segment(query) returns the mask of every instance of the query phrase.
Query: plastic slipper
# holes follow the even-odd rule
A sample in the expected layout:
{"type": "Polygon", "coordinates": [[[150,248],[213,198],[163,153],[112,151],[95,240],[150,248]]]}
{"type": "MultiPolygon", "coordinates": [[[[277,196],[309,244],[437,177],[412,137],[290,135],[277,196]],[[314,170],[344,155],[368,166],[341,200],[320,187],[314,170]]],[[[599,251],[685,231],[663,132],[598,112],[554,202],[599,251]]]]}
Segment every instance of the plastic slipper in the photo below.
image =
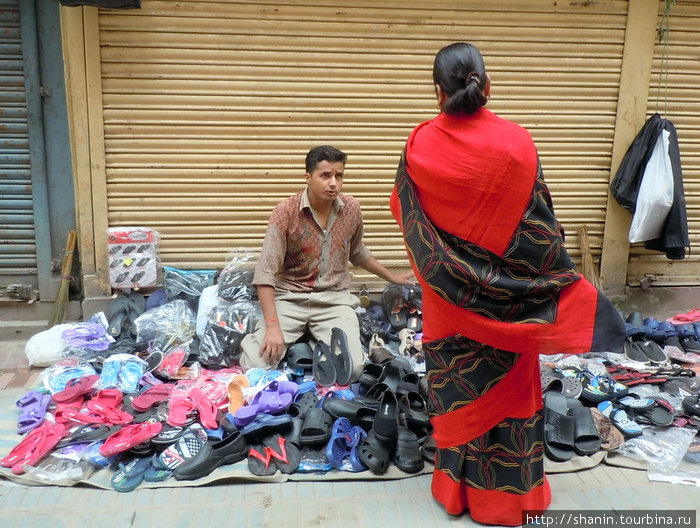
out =
{"type": "Polygon", "coordinates": [[[11,468],[12,473],[18,475],[25,472],[24,466],[33,466],[51,452],[62,438],[65,433],[64,425],[45,422],[27,434],[21,442],[11,450],[9,454],[0,461],[1,467],[11,468]]]}
{"type": "Polygon", "coordinates": [[[628,388],[624,385],[617,382],[609,376],[598,376],[586,371],[581,371],[581,383],[583,387],[580,398],[591,403],[596,404],[609,399],[619,397],[628,393],[628,388]]]}
{"type": "Polygon", "coordinates": [[[598,404],[597,408],[604,416],[608,417],[611,421],[626,438],[631,438],[639,436],[643,433],[643,430],[638,423],[630,419],[625,410],[617,408],[614,406],[613,402],[606,400],[598,404]]]}
{"type": "Polygon", "coordinates": [[[123,333],[126,321],[128,323],[128,315],[131,305],[129,298],[125,295],[119,295],[111,301],[108,308],[109,317],[108,328],[108,332],[112,337],[117,338],[123,333]]]}
{"type": "Polygon", "coordinates": [[[100,446],[99,451],[103,456],[107,457],[124,452],[155,437],[162,430],[162,423],[158,422],[143,422],[143,423],[127,425],[107,438],[104,443],[100,446]]]}
{"type": "Polygon", "coordinates": [[[237,410],[244,406],[245,403],[244,398],[243,389],[249,387],[250,383],[248,379],[245,375],[239,374],[233,377],[227,386],[227,391],[229,402],[228,413],[235,414],[237,410]]]}
{"type": "Polygon", "coordinates": [[[594,454],[600,450],[601,441],[594,423],[590,408],[583,406],[579,400],[573,399],[567,399],[568,410],[567,414],[573,417],[575,422],[574,429],[574,450],[579,455],[585,456],[594,454]]]}
{"type": "Polygon", "coordinates": [[[344,330],[334,326],[331,333],[331,342],[330,346],[331,356],[334,365],[336,377],[336,383],[339,385],[346,385],[350,382],[353,370],[353,360],[350,354],[348,346],[347,336],[344,330]]]}
{"type": "Polygon", "coordinates": [[[301,460],[301,453],[298,447],[278,434],[264,438],[263,443],[272,463],[284,474],[290,474],[296,471],[301,460]]]}
{"type": "Polygon", "coordinates": [[[293,404],[289,407],[288,412],[291,416],[299,418],[303,420],[305,417],[308,410],[316,406],[318,402],[318,398],[315,391],[307,391],[302,393],[298,393],[293,404]]]}
{"type": "Polygon", "coordinates": [[[135,458],[127,463],[119,462],[119,468],[112,477],[111,482],[113,489],[119,492],[129,492],[134,490],[143,482],[145,473],[150,465],[151,457],[144,457],[142,458],[135,458]]]}
{"type": "Polygon", "coordinates": [[[185,394],[179,391],[173,391],[170,396],[169,401],[169,410],[167,419],[167,423],[174,426],[184,426],[187,422],[188,414],[195,410],[194,402],[185,394]]]}
{"type": "Polygon", "coordinates": [[[291,368],[301,368],[305,370],[311,370],[313,366],[313,351],[310,345],[306,342],[299,342],[291,344],[287,349],[286,358],[288,363],[291,368]]]}
{"type": "Polygon", "coordinates": [[[146,370],[146,365],[145,361],[135,357],[134,360],[124,362],[119,370],[117,387],[124,393],[133,393],[138,391],[139,382],[143,376],[146,370]]]}
{"type": "Polygon", "coordinates": [[[144,412],[148,410],[154,405],[168,399],[176,385],[169,383],[162,383],[164,384],[155,385],[150,387],[141,393],[132,400],[131,404],[134,409],[141,412],[144,412]]]}
{"type": "Polygon", "coordinates": [[[394,329],[405,328],[407,320],[407,310],[404,303],[404,293],[401,285],[390,284],[382,291],[382,304],[388,321],[394,329]]]}
{"type": "Polygon", "coordinates": [[[300,441],[303,445],[325,443],[330,439],[333,420],[331,416],[321,408],[317,407],[313,407],[306,413],[300,433],[300,441]]]}
{"type": "Polygon", "coordinates": [[[338,468],[342,465],[344,458],[350,454],[350,450],[349,446],[351,425],[350,421],[346,418],[337,418],[333,424],[330,438],[325,451],[326,458],[334,468],[338,468]]]}
{"type": "Polygon", "coordinates": [[[17,424],[17,434],[24,434],[38,427],[44,420],[48,406],[51,401],[51,394],[43,394],[36,391],[31,391],[22,398],[16,403],[22,409],[17,424]]]}
{"type": "Polygon", "coordinates": [[[666,400],[662,398],[654,398],[652,407],[636,415],[636,419],[640,422],[663,427],[666,426],[672,425],[675,417],[675,408],[666,400]]]}
{"type": "Polygon", "coordinates": [[[385,376],[384,366],[373,363],[366,363],[363,368],[358,380],[358,381],[362,387],[369,388],[378,383],[382,382],[385,376]]]}
{"type": "Polygon", "coordinates": [[[258,476],[269,476],[275,474],[277,470],[276,465],[271,463],[271,452],[262,445],[253,445],[249,447],[247,462],[248,462],[248,468],[251,473],[258,476]]]}
{"type": "Polygon", "coordinates": [[[249,405],[239,408],[235,414],[235,422],[238,427],[243,427],[251,423],[258,415],[278,413],[288,408],[291,404],[293,400],[293,394],[289,392],[285,388],[280,391],[280,384],[274,381],[267,385],[261,390],[255,394],[249,405]]]}
{"type": "Polygon", "coordinates": [[[684,411],[691,415],[696,416],[700,416],[700,394],[694,395],[685,397],[682,402],[682,407],[684,411]]]}
{"type": "Polygon", "coordinates": [[[330,347],[323,341],[319,341],[316,345],[313,351],[313,357],[312,370],[315,381],[321,386],[330,386],[336,383],[337,375],[336,376],[335,364],[332,359],[330,347]]]}
{"type": "Polygon", "coordinates": [[[218,409],[214,403],[197,387],[193,387],[188,394],[199,414],[200,423],[207,429],[218,429],[217,417],[218,409]]]}
{"type": "Polygon", "coordinates": [[[122,427],[120,426],[109,426],[102,424],[87,424],[80,426],[66,437],[60,440],[55,449],[60,449],[69,445],[80,443],[92,442],[104,440],[112,434],[122,427]]]}
{"type": "Polygon", "coordinates": [[[399,427],[393,460],[394,464],[402,471],[409,474],[416,473],[422,470],[424,466],[424,461],[421,455],[418,439],[415,433],[404,427],[399,427]]]}
{"type": "Polygon", "coordinates": [[[373,431],[370,431],[364,441],[360,444],[359,451],[359,457],[362,463],[370,469],[374,473],[378,475],[386,473],[391,457],[392,449],[392,445],[381,441],[376,438],[373,431]]]}
{"type": "Polygon", "coordinates": [[[655,405],[655,401],[650,398],[642,398],[635,394],[629,394],[621,398],[614,400],[618,405],[631,410],[636,413],[640,412],[640,413],[651,409],[655,405]]]}
{"type": "Polygon", "coordinates": [[[288,429],[292,423],[293,418],[287,414],[278,415],[276,416],[268,414],[260,414],[255,416],[254,420],[241,429],[241,433],[248,438],[261,438],[282,430],[288,429]]]}
{"type": "Polygon", "coordinates": [[[360,426],[352,426],[349,433],[348,445],[349,451],[349,458],[353,471],[358,472],[365,471],[367,467],[360,458],[359,453],[359,446],[363,443],[367,436],[367,432],[360,426]]]}
{"type": "Polygon", "coordinates": [[[143,475],[144,480],[148,482],[162,482],[171,477],[173,471],[161,465],[160,460],[158,455],[153,455],[149,460],[149,464],[143,475]]]}
{"type": "Polygon", "coordinates": [[[63,390],[53,394],[52,398],[57,403],[66,403],[74,401],[80,397],[92,392],[97,381],[99,380],[100,376],[95,374],[81,377],[69,381],[63,390]]]}
{"type": "Polygon", "coordinates": [[[564,462],[570,460],[574,454],[575,431],[575,418],[571,416],[567,415],[568,411],[567,399],[560,393],[551,391],[544,394],[544,438],[545,452],[550,459],[559,462],[564,462]]]}

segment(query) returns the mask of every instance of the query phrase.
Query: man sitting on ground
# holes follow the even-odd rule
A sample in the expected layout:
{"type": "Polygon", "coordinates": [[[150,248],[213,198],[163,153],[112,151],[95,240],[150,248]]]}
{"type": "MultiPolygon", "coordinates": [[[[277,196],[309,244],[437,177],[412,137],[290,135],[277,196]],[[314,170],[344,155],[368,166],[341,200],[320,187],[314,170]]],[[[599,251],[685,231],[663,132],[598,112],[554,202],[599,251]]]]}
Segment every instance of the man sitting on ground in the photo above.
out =
{"type": "Polygon", "coordinates": [[[353,366],[352,380],[356,380],[362,370],[366,357],[361,345],[358,319],[354,309],[360,304],[358,298],[350,293],[351,276],[348,261],[394,284],[411,285],[412,272],[392,273],[377,261],[363,242],[363,224],[360,206],[355,198],[341,192],[347,155],[332,146],[319,146],[310,150],[306,158],[306,188],[278,204],[271,214],[253,282],[256,287],[263,314],[256,331],[243,339],[240,363],[245,368],[276,368],[284,356],[288,347],[308,331],[315,340],[330,343],[332,328],[337,327],[345,331],[353,366]]]}

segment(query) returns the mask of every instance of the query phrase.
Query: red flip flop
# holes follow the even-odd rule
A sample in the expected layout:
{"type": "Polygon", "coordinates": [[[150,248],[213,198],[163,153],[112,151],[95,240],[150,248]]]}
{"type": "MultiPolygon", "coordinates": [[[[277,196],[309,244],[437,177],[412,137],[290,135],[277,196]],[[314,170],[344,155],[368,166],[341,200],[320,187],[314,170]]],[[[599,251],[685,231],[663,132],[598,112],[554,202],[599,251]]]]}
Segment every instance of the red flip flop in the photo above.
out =
{"type": "Polygon", "coordinates": [[[199,414],[200,423],[207,429],[217,430],[219,426],[216,420],[218,411],[218,409],[212,401],[208,399],[200,389],[196,387],[193,387],[188,394],[199,414]]]}
{"type": "Polygon", "coordinates": [[[45,457],[48,453],[52,451],[64,435],[66,428],[62,425],[45,422],[31,432],[4,458],[0,462],[3,467],[11,467],[12,472],[18,475],[25,472],[24,467],[26,465],[32,466],[45,457]]]}
{"type": "Polygon", "coordinates": [[[126,451],[131,448],[147,441],[158,435],[162,429],[162,423],[146,421],[141,423],[127,425],[106,439],[99,449],[100,454],[107,457],[126,451]]]}
{"type": "Polygon", "coordinates": [[[136,411],[144,412],[151,408],[152,406],[165,400],[169,397],[176,385],[167,383],[151,386],[132,400],[132,406],[136,411]]]}
{"type": "Polygon", "coordinates": [[[57,403],[66,403],[75,401],[80,397],[91,392],[93,389],[96,382],[100,379],[100,375],[89,375],[78,378],[69,380],[65,387],[62,391],[53,394],[52,398],[57,403]]]}
{"type": "Polygon", "coordinates": [[[171,394],[169,401],[169,412],[167,420],[167,423],[174,426],[184,426],[187,420],[187,415],[191,412],[195,410],[195,403],[187,396],[180,392],[176,395],[171,394]]]}

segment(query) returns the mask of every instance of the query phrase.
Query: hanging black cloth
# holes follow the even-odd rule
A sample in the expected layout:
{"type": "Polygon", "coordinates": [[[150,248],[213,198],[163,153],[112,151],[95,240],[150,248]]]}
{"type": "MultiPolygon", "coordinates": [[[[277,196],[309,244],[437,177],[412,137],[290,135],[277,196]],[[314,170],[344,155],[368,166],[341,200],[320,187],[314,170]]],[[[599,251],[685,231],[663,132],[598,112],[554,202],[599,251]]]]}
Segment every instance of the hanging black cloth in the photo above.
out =
{"type": "Polygon", "coordinates": [[[674,197],[673,204],[668,214],[660,237],[645,242],[645,248],[662,252],[670,259],[679,260],[686,258],[686,250],[690,245],[688,233],[687,217],[677,133],[674,125],[668,120],[655,113],[647,121],[637,135],[627,151],[614,178],[610,185],[612,195],[623,208],[634,214],[640,185],[646,167],[658,138],[663,130],[669,131],[669,151],[674,183],[674,197]]]}
{"type": "Polygon", "coordinates": [[[68,7],[83,6],[90,6],[106,8],[121,9],[141,8],[141,0],[59,0],[60,4],[68,7]]]}

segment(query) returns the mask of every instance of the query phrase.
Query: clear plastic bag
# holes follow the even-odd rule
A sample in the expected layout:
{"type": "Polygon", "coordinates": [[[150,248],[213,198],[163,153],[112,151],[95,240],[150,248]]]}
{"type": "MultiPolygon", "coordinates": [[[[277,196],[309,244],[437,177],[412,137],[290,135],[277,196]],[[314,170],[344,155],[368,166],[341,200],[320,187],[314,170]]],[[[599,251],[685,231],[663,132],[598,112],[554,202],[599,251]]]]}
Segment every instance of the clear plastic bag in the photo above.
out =
{"type": "Polygon", "coordinates": [[[87,376],[96,374],[95,369],[88,363],[76,358],[69,357],[61,359],[43,371],[41,376],[43,385],[52,395],[65,389],[68,382],[74,379],[78,379],[87,376]]]}
{"type": "Polygon", "coordinates": [[[642,436],[628,440],[618,448],[617,453],[641,461],[646,462],[648,470],[658,473],[672,473],[679,465],[685,455],[692,440],[695,435],[695,431],[689,429],[677,427],[646,427],[642,436]]]}
{"type": "Polygon", "coordinates": [[[135,321],[138,342],[153,342],[155,347],[163,350],[168,348],[168,344],[177,343],[183,343],[189,340],[195,335],[196,325],[196,318],[195,313],[186,301],[181,299],[177,299],[145,312],[139,316],[135,321]]]}
{"type": "Polygon", "coordinates": [[[219,276],[218,287],[219,297],[227,301],[248,300],[257,300],[257,293],[255,288],[252,284],[254,273],[254,256],[250,254],[235,254],[219,276]]]}
{"type": "Polygon", "coordinates": [[[60,324],[31,336],[25,346],[25,352],[30,366],[46,367],[51,365],[65,355],[64,353],[67,348],[67,343],[63,340],[61,336],[64,330],[72,328],[74,324],[60,324]]]}
{"type": "Polygon", "coordinates": [[[241,342],[244,336],[254,331],[261,314],[259,303],[252,301],[238,301],[226,306],[215,306],[210,311],[203,335],[200,339],[199,360],[204,366],[232,366],[237,365],[241,355],[241,342]]]}
{"type": "Polygon", "coordinates": [[[196,323],[196,334],[200,339],[203,337],[207,324],[210,311],[216,307],[226,307],[233,304],[218,297],[218,285],[214,285],[206,288],[203,290],[199,300],[196,323]]]}
{"type": "Polygon", "coordinates": [[[71,486],[90,478],[95,470],[95,466],[82,459],[81,453],[85,448],[86,444],[76,444],[64,448],[49,455],[35,466],[24,466],[26,477],[37,483],[67,486],[71,486]]]}
{"type": "Polygon", "coordinates": [[[192,308],[196,308],[203,290],[207,287],[214,285],[216,275],[216,271],[206,270],[182,270],[166,266],[164,269],[164,287],[169,300],[182,299],[187,301],[192,308]]]}

